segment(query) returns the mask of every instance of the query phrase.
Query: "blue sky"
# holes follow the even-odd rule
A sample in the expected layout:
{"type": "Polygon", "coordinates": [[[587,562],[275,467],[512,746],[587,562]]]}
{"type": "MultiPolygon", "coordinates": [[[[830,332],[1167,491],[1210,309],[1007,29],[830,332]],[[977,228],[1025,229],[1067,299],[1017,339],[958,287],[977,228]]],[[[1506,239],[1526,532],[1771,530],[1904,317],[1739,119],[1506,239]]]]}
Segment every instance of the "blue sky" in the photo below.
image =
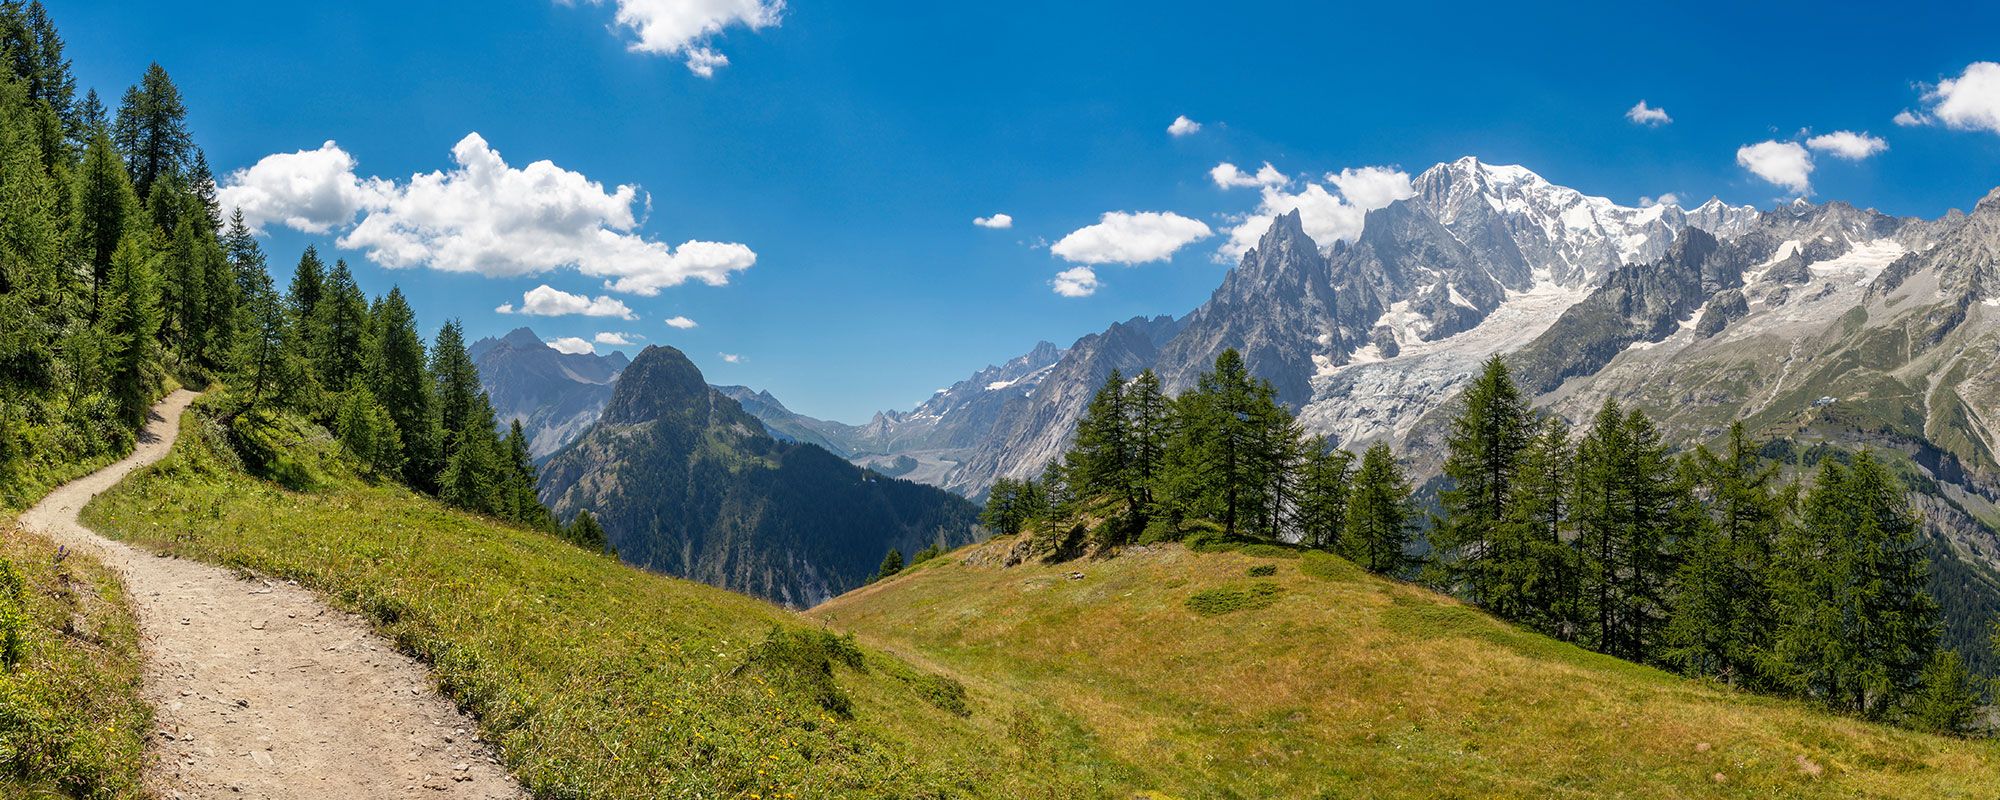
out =
{"type": "Polygon", "coordinates": [[[267,219],[265,244],[282,283],[306,243],[348,260],[371,295],[400,284],[428,329],[457,316],[476,338],[527,324],[549,339],[611,333],[685,349],[712,381],[767,388],[799,412],[858,423],[879,408],[908,408],[934,390],[1047,339],[1061,345],[1131,315],[1182,314],[1199,305],[1224,275],[1231,232],[1263,203],[1258,186],[1222,189],[1210,171],[1229,162],[1249,176],[1268,161],[1285,181],[1278,202],[1319,186],[1353,206],[1370,190],[1324,177],[1394,175],[1464,156],[1525,165],[1552,181],[1629,205],[1670,192],[1690,205],[1708,197],[1766,206],[1799,193],[1923,217],[1970,206],[2000,182],[2000,73],[1975,68],[2000,59],[2000,9],[1991,4],[1693,3],[1575,7],[1527,3],[1253,4],[1223,11],[1208,3],[903,3],[748,0],[650,0],[354,3],[51,2],[80,79],[112,102],[152,60],[165,66],[188,98],[192,126],[217,173],[267,219]],[[625,308],[634,318],[500,314],[546,284],[536,308],[625,308]],[[1806,142],[1842,130],[1870,137],[1846,140],[1854,161],[1806,142]],[[1626,116],[1641,99],[1672,121],[1645,125],[1626,116]],[[1746,169],[1738,150],[1770,141],[1750,156],[1776,183],[1746,169]],[[331,181],[297,197],[276,190],[309,179],[331,181]],[[1106,212],[1153,213],[1094,230],[1106,212]],[[1052,281],[1080,265],[1096,284],[1052,281]],[[995,213],[1012,217],[1008,230],[973,225],[995,213]],[[1184,115],[1201,128],[1177,137],[1167,127],[1184,115]],[[433,187],[411,178],[444,171],[433,187]]]}

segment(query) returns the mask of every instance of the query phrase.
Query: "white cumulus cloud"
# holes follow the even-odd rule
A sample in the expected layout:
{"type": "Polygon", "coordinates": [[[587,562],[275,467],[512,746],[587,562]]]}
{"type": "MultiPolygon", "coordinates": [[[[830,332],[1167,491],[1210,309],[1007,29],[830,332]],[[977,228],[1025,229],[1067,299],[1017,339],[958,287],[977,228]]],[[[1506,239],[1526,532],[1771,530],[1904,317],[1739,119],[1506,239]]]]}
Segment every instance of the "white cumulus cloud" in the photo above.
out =
{"type": "Polygon", "coordinates": [[[675,316],[664,320],[665,324],[676,329],[689,329],[697,327],[697,322],[685,316],[675,316]]]}
{"type": "Polygon", "coordinates": [[[1656,127],[1673,121],[1666,111],[1661,108],[1649,107],[1646,101],[1642,99],[1625,113],[1625,118],[1636,124],[1656,127]]]}
{"type": "Polygon", "coordinates": [[[1639,205],[1642,209],[1660,205],[1678,205],[1680,201],[1676,193],[1662,193],[1658,198],[1648,197],[1643,197],[1639,198],[1639,205]]]}
{"type": "Polygon", "coordinates": [[[593,354],[595,350],[594,344],[579,337],[563,337],[546,341],[548,345],[562,353],[571,354],[593,354]]]}
{"type": "Polygon", "coordinates": [[[1898,115],[1896,122],[1903,125],[1939,123],[1951,128],[1963,130],[1981,130],[2000,133],[2000,62],[1973,62],[1956,78],[1942,80],[1922,97],[1928,105],[1923,114],[1913,114],[1907,110],[1898,115]]]}
{"type": "Polygon", "coordinates": [[[1204,223],[1169,212],[1106,212],[1098,223],[1076,230],[1051,246],[1051,252],[1073,263],[1090,264],[1120,263],[1128,265],[1167,260],[1180,248],[1190,243],[1213,235],[1213,231],[1204,223]]]}
{"type": "Polygon", "coordinates": [[[1765,181],[1787,188],[1799,196],[1811,195],[1810,176],[1815,167],[1808,149],[1795,142],[1766,141],[1757,144],[1741,146],[1737,152],[1737,163],[1765,181]]]}
{"type": "MultiPolygon", "coordinates": [[[[336,244],[365,251],[370,259],[387,268],[427,267],[451,272],[473,272],[493,277],[514,277],[567,268],[604,280],[611,290],[647,296],[693,279],[711,285],[727,284],[730,273],[754,266],[756,254],[743,244],[690,241],[676,247],[642,237],[635,208],[644,199],[635,185],[613,189],[544,160],[517,169],[509,165],[475,132],[453,147],[454,170],[415,175],[404,183],[354,178],[353,159],[329,144],[310,163],[332,164],[335,175],[318,183],[357,188],[346,195],[363,216],[336,244]]],[[[276,192],[263,177],[310,174],[295,158],[286,169],[244,170],[231,176],[221,195],[257,208],[258,217],[342,228],[352,216],[341,204],[323,202],[326,192],[276,192]]]]}
{"type": "Polygon", "coordinates": [[[728,363],[733,364],[737,364],[743,362],[743,358],[740,354],[735,354],[718,352],[718,356],[728,363]]]}
{"type": "Polygon", "coordinates": [[[1254,174],[1245,172],[1232,163],[1223,162],[1210,170],[1209,175],[1218,187],[1224,189],[1269,186],[1284,186],[1290,184],[1290,179],[1267,162],[1254,174]]]}
{"type": "Polygon", "coordinates": [[[601,332],[596,334],[593,340],[596,344],[611,346],[634,346],[635,340],[645,338],[634,334],[629,334],[621,332],[601,332]]]}
{"type": "Polygon", "coordinates": [[[1905,127],[1911,127],[1931,124],[1935,121],[1927,115],[1915,113],[1906,109],[1897,114],[1893,119],[1894,124],[1905,127]]]}
{"type": "Polygon", "coordinates": [[[1099,281],[1093,269],[1088,266],[1079,266],[1058,273],[1051,282],[1054,292],[1062,297],[1085,297],[1094,294],[1100,285],[1099,281]]]}
{"type": "Polygon", "coordinates": [[[565,292],[546,285],[542,285],[524,293],[523,302],[518,308],[511,304],[505,304],[495,309],[497,313],[537,316],[558,316],[579,315],[593,317],[614,317],[630,320],[638,318],[622,301],[608,296],[594,298],[565,292]]]}
{"type": "MultiPolygon", "coordinates": [[[[637,38],[628,45],[631,51],[683,58],[690,71],[703,77],[712,77],[715,70],[729,63],[728,58],[711,46],[713,38],[731,27],[742,26],[754,31],[779,25],[785,8],[785,0],[614,0],[617,10],[614,18],[617,25],[630,29],[637,38]]],[[[589,0],[600,5],[605,0],[589,0]]]]}
{"type": "Polygon", "coordinates": [[[997,213],[989,217],[977,217],[972,221],[976,226],[993,229],[1010,229],[1013,224],[1013,219],[1009,214],[997,213]]]}
{"type": "Polygon", "coordinates": [[[1264,186],[1257,210],[1243,217],[1229,232],[1229,238],[1218,250],[1215,259],[1226,263],[1240,258],[1257,244],[1276,217],[1296,210],[1300,212],[1303,230],[1317,243],[1327,246],[1340,239],[1352,240],[1360,235],[1367,213],[1413,195],[1409,174],[1391,167],[1370,166],[1326,174],[1324,183],[1308,182],[1296,192],[1279,187],[1264,186]]]}
{"type": "Polygon", "coordinates": [[[1884,139],[1872,136],[1865,132],[1857,133],[1845,130],[1808,138],[1805,143],[1810,149],[1827,153],[1847,160],[1860,161],[1889,148],[1884,139]]]}
{"type": "Polygon", "coordinates": [[[306,233],[323,234],[336,227],[347,227],[361,210],[380,204],[392,189],[388,182],[375,179],[360,180],[355,173],[356,159],[329,140],[317,150],[268,155],[250,167],[237,170],[225,177],[216,197],[225,214],[240,209],[249,228],[260,233],[272,222],[306,233]]]}
{"type": "Polygon", "coordinates": [[[1180,115],[1166,128],[1170,135],[1176,137],[1183,137],[1199,132],[1204,126],[1200,123],[1192,120],[1184,115],[1180,115]]]}

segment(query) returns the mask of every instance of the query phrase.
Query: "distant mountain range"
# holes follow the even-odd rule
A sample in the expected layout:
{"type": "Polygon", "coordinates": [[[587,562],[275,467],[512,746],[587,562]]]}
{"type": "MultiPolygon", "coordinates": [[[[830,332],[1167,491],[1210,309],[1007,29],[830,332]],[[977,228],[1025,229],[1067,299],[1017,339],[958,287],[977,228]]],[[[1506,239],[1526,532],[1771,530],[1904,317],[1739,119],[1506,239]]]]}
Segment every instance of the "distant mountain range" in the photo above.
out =
{"type": "Polygon", "coordinates": [[[815,444],[870,468],[979,497],[999,478],[1036,476],[1065,446],[1091,393],[1114,367],[1129,375],[1151,367],[1171,392],[1185,389],[1226,348],[1236,348],[1311,430],[1352,449],[1390,441],[1421,480],[1436,475],[1450,404],[1483,358],[1501,353],[1542,407],[1582,423],[1607,396],[1649,411],[1672,441],[1683,445],[1712,440],[1740,417],[1762,438],[1895,449],[1914,463],[1929,527],[1993,589],[2000,559],[2000,245],[2000,189],[1974,206],[1934,220],[1893,217],[1840,202],[1794,202],[1763,210],[1711,200],[1691,209],[1669,204],[1631,208],[1552,184],[1529,170],[1464,159],[1434,166],[1413,180],[1414,196],[1369,213],[1355,241],[1316,242],[1296,213],[1278,217],[1203,305],[1182,317],[1133,318],[1061,348],[1043,341],[1019,358],[980,370],[907,412],[884,411],[862,426],[815,419],[792,412],[771,395],[736,386],[723,389],[777,437],[815,444]]]}
{"type": "Polygon", "coordinates": [[[530,451],[537,459],[546,457],[583,434],[600,416],[611,396],[613,384],[630,362],[621,351],[607,356],[563,353],[549,346],[530,329],[522,327],[501,338],[485,338],[474,343],[468,351],[477,366],[482,383],[494,407],[498,424],[504,428],[519,420],[530,440],[530,451]]]}
{"type": "Polygon", "coordinates": [[[892,546],[910,555],[934,543],[950,549],[976,540],[978,507],[961,497],[932,486],[891,478],[849,463],[817,444],[778,440],[734,399],[706,384],[697,368],[677,349],[655,346],[646,348],[621,374],[600,418],[585,433],[549,458],[541,471],[540,494],[564,520],[588,510],[598,520],[623,559],[636,565],[798,607],[809,607],[865,583],[892,546]]]}

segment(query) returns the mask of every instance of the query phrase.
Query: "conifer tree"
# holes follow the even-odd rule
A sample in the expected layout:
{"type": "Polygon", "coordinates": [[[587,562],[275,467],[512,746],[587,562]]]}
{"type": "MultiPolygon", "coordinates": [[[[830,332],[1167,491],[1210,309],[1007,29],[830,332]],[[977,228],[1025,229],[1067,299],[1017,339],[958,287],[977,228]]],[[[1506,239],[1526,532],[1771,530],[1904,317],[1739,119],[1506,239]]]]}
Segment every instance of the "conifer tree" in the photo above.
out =
{"type": "Polygon", "coordinates": [[[1154,490],[1164,466],[1170,431],[1171,400],[1165,395],[1157,376],[1147,368],[1135,379],[1125,395],[1125,409],[1130,425],[1130,484],[1142,512],[1150,513],[1154,502],[1154,490]]]}
{"type": "Polygon", "coordinates": [[[998,534],[1004,535],[1016,533],[1024,529],[1032,516],[1032,482],[1024,482],[1006,478],[999,478],[989,491],[988,498],[980,517],[980,524],[998,534]]]}
{"type": "Polygon", "coordinates": [[[1078,423],[1075,441],[1065,457],[1069,460],[1066,470],[1083,499],[1090,500],[1102,495],[1114,495],[1130,503],[1136,499],[1132,490],[1130,464],[1131,451],[1124,396],[1125,382],[1119,371],[1114,369],[1109,374],[1086,408],[1078,423]]]}
{"type": "Polygon", "coordinates": [[[435,491],[437,477],[444,467],[434,385],[427,367],[428,358],[414,315],[399,288],[392,288],[381,304],[373,322],[378,351],[370,361],[369,379],[372,391],[390,412],[402,439],[406,453],[405,482],[421,491],[435,491]]]}
{"type": "Polygon", "coordinates": [[[1346,523],[1348,500],[1355,456],[1348,451],[1334,448],[1329,440],[1321,439],[1317,447],[1309,449],[1300,478],[1297,522],[1301,543],[1320,549],[1335,549],[1340,543],[1346,523]]]}
{"type": "Polygon", "coordinates": [[[1496,614],[1518,620],[1559,639],[1575,640],[1582,624],[1580,563],[1576,549],[1571,543],[1575,464],[1575,451],[1568,422],[1558,416],[1541,421],[1528,447],[1521,455],[1506,516],[1498,531],[1515,559],[1495,562],[1492,602],[1496,614]]]}
{"type": "Polygon", "coordinates": [[[148,366],[154,359],[155,337],[160,325],[158,291],[154,274],[156,258],[147,254],[151,247],[141,235],[127,237],[114,256],[105,299],[105,312],[100,321],[107,358],[107,384],[120,417],[135,429],[143,424],[154,385],[148,366]]]}
{"type": "Polygon", "coordinates": [[[1287,529],[1287,514],[1298,502],[1297,483],[1309,452],[1303,427],[1290,412],[1277,404],[1273,387],[1268,382],[1259,380],[1254,385],[1254,399],[1250,409],[1252,473],[1249,495],[1252,499],[1249,529],[1261,538],[1280,539],[1287,529]]]}
{"type": "Polygon", "coordinates": [[[1911,696],[1905,719],[1910,726],[1922,731],[1943,735],[1962,736],[1970,733],[1979,708],[1979,698],[1972,686],[1972,680],[1958,652],[1950,649],[1937,649],[1919,676],[1915,693],[1911,696]]]}
{"type": "Polygon", "coordinates": [[[365,297],[354,281],[347,265],[341,259],[327,277],[311,315],[311,329],[314,333],[314,364],[322,383],[331,388],[344,388],[350,381],[365,380],[364,368],[368,321],[368,310],[365,297]]]}
{"type": "Polygon", "coordinates": [[[1443,473],[1453,486],[1439,494],[1445,515],[1433,524],[1433,543],[1444,575],[1442,583],[1475,603],[1492,607],[1503,564],[1518,564],[1525,554],[1502,537],[1501,530],[1513,497],[1513,486],[1522,452],[1528,447],[1532,434],[1528,403],[1513,383],[1510,372],[1498,354],[1486,360],[1481,373],[1464,392],[1464,410],[1453,421],[1443,473]]]}
{"type": "Polygon", "coordinates": [[[500,442],[501,448],[504,492],[502,515],[529,527],[543,526],[548,521],[549,513],[541,503],[536,491],[536,476],[529,444],[520,422],[517,418],[511,422],[509,432],[500,442]]]}
{"type": "Polygon", "coordinates": [[[91,89],[84,100],[78,107],[77,113],[79,128],[79,146],[85,146],[98,135],[110,136],[108,112],[95,89],[91,89]]]}
{"type": "Polygon", "coordinates": [[[892,577],[902,571],[904,567],[904,560],[900,549],[891,548],[885,556],[873,580],[877,581],[892,577]]]}
{"type": "Polygon", "coordinates": [[[1784,501],[1776,491],[1777,466],[1763,463],[1740,421],[1732,425],[1726,456],[1719,457],[1704,447],[1696,449],[1692,465],[1708,499],[1710,521],[1681,543],[1682,565],[1676,580],[1675,608],[1667,633],[1667,661],[1686,673],[1714,676],[1732,685],[1762,683],[1760,666],[1770,646],[1772,602],[1769,580],[1775,544],[1779,536],[1784,501]]]}
{"type": "Polygon", "coordinates": [[[289,307],[296,327],[295,334],[309,350],[314,350],[313,339],[309,327],[321,298],[324,294],[326,281],[325,268],[314,247],[309,245],[303,253],[292,278],[287,297],[289,307]]]}
{"type": "Polygon", "coordinates": [[[460,321],[454,319],[447,322],[437,334],[432,350],[431,374],[436,387],[440,426],[446,433],[444,452],[447,459],[453,457],[463,442],[465,433],[473,429],[467,424],[478,414],[478,407],[486,403],[477,370],[466,350],[460,321]]]}
{"type": "Polygon", "coordinates": [[[139,85],[127,89],[115,126],[117,146],[126,156],[129,173],[138,197],[148,197],[156,181],[165,176],[181,174],[188,164],[192,141],[186,127],[186,110],[180,93],[159,63],[148,67],[139,85]]]}
{"type": "Polygon", "coordinates": [[[102,314],[102,290],[109,277],[113,258],[123,241],[130,222],[138,211],[138,202],[125,170],[111,141],[101,133],[94,136],[86,150],[75,183],[75,197],[71,205],[72,248],[90,269],[91,284],[88,288],[93,320],[102,314]]]}
{"type": "Polygon", "coordinates": [[[401,444],[392,420],[365,385],[357,384],[346,392],[337,417],[336,430],[345,449],[375,474],[392,475],[402,466],[401,444]]]}
{"type": "Polygon", "coordinates": [[[240,297],[250,298],[257,275],[264,275],[263,285],[270,285],[266,258],[245,221],[242,211],[239,207],[233,211],[222,245],[226,257],[234,272],[240,297]]]}
{"type": "Polygon", "coordinates": [[[284,306],[277,294],[268,274],[261,269],[243,272],[243,280],[248,282],[244,306],[246,312],[244,350],[241,362],[252,392],[252,404],[260,402],[269,390],[281,384],[281,372],[290,329],[287,323],[284,306]]]}
{"type": "Polygon", "coordinates": [[[1401,575],[1413,565],[1413,559],[1406,553],[1413,536],[1414,511],[1410,507],[1410,488],[1388,445],[1379,442],[1366,450],[1354,475],[1346,510],[1347,521],[1342,549],[1349,558],[1370,571],[1393,576],[1401,575]]]}
{"type": "Polygon", "coordinates": [[[608,538],[605,532],[588,511],[579,511],[576,517],[564,532],[566,538],[581,547],[592,552],[606,552],[609,548],[608,538]]]}

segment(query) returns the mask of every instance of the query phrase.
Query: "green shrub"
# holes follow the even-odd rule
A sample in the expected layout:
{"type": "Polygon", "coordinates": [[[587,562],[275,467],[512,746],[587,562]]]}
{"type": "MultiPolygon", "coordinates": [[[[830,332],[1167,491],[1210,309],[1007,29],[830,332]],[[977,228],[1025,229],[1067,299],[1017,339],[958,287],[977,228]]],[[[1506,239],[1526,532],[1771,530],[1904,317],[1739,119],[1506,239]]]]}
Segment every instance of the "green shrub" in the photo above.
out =
{"type": "Polygon", "coordinates": [[[913,686],[917,694],[935,707],[962,718],[970,716],[970,710],[967,700],[967,693],[963,684],[952,678],[940,675],[924,675],[918,677],[913,686]]]}
{"type": "Polygon", "coordinates": [[[1195,593],[1186,600],[1186,607],[1204,616],[1216,616],[1240,610],[1264,608],[1274,604],[1283,591],[1282,587],[1274,583],[1261,581],[1245,587],[1229,587],[1207,590],[1195,593]]]}
{"type": "Polygon", "coordinates": [[[827,710],[844,718],[852,718],[852,701],[833,679],[833,666],[838,663],[858,671],[865,669],[863,655],[852,636],[838,637],[826,631],[785,627],[774,624],[763,642],[749,649],[744,662],[730,674],[755,673],[775,688],[812,700],[827,710]]]}
{"type": "Polygon", "coordinates": [[[1267,577],[1275,575],[1277,566],[1269,564],[1261,564],[1250,567],[1246,573],[1251,577],[1267,577]]]}
{"type": "Polygon", "coordinates": [[[1136,542],[1139,546],[1182,540],[1184,534],[1179,525],[1164,517],[1154,517],[1147,523],[1136,542]]]}

